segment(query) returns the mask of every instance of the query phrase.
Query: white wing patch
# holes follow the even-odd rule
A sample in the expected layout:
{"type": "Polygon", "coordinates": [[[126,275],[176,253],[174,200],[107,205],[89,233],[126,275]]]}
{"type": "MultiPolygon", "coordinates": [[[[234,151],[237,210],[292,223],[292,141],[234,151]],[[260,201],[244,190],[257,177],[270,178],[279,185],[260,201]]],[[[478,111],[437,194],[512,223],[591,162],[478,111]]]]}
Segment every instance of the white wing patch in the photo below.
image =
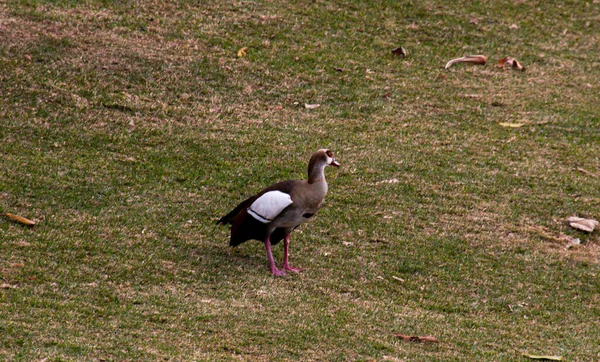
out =
{"type": "Polygon", "coordinates": [[[269,223],[283,211],[288,206],[293,203],[289,194],[278,191],[269,191],[264,194],[254,201],[247,211],[252,216],[257,220],[263,223],[269,223]]]}

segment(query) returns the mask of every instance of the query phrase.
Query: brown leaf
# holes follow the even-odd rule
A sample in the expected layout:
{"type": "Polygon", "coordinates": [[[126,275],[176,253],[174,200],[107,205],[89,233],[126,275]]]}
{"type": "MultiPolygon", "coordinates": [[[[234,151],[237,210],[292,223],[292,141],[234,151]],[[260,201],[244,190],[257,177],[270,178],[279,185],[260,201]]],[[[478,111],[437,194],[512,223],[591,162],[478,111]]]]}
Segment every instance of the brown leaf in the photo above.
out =
{"type": "Polygon", "coordinates": [[[396,280],[402,283],[406,281],[402,278],[396,276],[392,276],[392,279],[396,280]]]}
{"type": "Polygon", "coordinates": [[[496,66],[500,68],[505,69],[506,66],[514,68],[518,70],[522,71],[525,69],[516,59],[509,57],[504,57],[506,58],[501,58],[496,66]]]}
{"type": "Polygon", "coordinates": [[[23,263],[10,263],[9,266],[13,268],[21,268],[25,266],[25,264],[23,263]]]}
{"type": "Polygon", "coordinates": [[[525,357],[532,359],[538,360],[557,361],[562,361],[564,357],[560,356],[540,355],[536,355],[525,353],[521,354],[525,357]]]}
{"type": "Polygon", "coordinates": [[[305,103],[304,107],[307,109],[316,109],[320,107],[320,104],[307,104],[305,103]]]}
{"type": "Polygon", "coordinates": [[[568,250],[573,247],[577,246],[581,244],[581,240],[578,238],[568,237],[568,242],[566,246],[565,245],[565,250],[568,250]]]}
{"type": "Polygon", "coordinates": [[[436,337],[432,336],[420,336],[418,337],[420,342],[426,342],[435,343],[439,343],[439,341],[436,337]]]}
{"type": "Polygon", "coordinates": [[[487,56],[483,55],[469,55],[467,56],[450,60],[445,66],[445,69],[447,69],[454,64],[459,63],[481,64],[483,65],[486,64],[487,60],[487,56]]]}
{"type": "Polygon", "coordinates": [[[239,58],[244,57],[247,55],[248,47],[244,47],[240,49],[239,49],[237,53],[237,57],[239,58]]]}
{"type": "Polygon", "coordinates": [[[582,168],[577,168],[577,171],[581,172],[585,174],[593,177],[595,178],[599,177],[596,174],[586,170],[582,168]]]}
{"type": "Polygon", "coordinates": [[[503,127],[514,128],[519,128],[523,126],[525,124],[521,123],[504,122],[500,122],[499,125],[503,127]]]}
{"type": "Polygon", "coordinates": [[[401,46],[393,50],[392,49],[392,53],[395,55],[403,57],[401,58],[406,58],[407,54],[406,50],[401,46]]]}
{"type": "Polygon", "coordinates": [[[412,342],[423,343],[439,343],[439,341],[436,337],[430,336],[414,336],[402,334],[399,334],[395,333],[394,336],[403,340],[412,342]]]}
{"type": "Polygon", "coordinates": [[[2,213],[4,214],[0,214],[0,216],[3,216],[12,221],[28,226],[34,226],[36,223],[33,221],[20,216],[9,213],[2,213]]]}
{"type": "Polygon", "coordinates": [[[406,341],[413,341],[414,336],[406,335],[402,334],[394,333],[394,337],[396,337],[406,341]]]}
{"type": "Polygon", "coordinates": [[[396,178],[391,178],[393,179],[384,180],[376,182],[375,185],[384,184],[393,184],[401,182],[396,178]]]}
{"type": "Polygon", "coordinates": [[[588,232],[592,232],[599,224],[598,220],[579,218],[581,217],[576,217],[572,216],[574,217],[569,217],[567,220],[570,226],[576,229],[577,229],[588,232]]]}

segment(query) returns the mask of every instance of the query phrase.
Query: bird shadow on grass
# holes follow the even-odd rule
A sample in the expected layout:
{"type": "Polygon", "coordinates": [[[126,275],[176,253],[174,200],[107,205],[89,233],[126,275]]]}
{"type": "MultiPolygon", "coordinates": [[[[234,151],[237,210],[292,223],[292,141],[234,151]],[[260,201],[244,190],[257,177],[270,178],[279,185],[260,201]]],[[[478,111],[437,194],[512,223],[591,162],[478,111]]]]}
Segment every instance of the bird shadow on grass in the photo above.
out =
{"type": "Polygon", "coordinates": [[[228,275],[253,274],[260,272],[268,272],[266,257],[262,243],[256,242],[248,242],[243,245],[233,248],[227,245],[208,245],[204,246],[200,245],[191,247],[187,253],[192,258],[194,263],[198,263],[198,266],[207,272],[217,274],[224,276],[228,275]]]}

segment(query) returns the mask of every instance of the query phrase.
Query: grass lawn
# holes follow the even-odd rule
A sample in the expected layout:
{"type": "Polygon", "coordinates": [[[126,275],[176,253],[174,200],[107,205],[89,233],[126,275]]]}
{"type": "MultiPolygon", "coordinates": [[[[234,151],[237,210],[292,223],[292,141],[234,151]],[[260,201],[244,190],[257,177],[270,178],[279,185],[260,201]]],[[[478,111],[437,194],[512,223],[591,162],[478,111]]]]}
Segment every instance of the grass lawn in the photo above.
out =
{"type": "MultiPolygon", "coordinates": [[[[529,361],[523,354],[562,356],[564,361],[600,361],[600,236],[572,229],[564,222],[569,215],[600,219],[600,4],[597,0],[577,1],[221,1],[0,0],[0,212],[20,215],[38,222],[32,229],[0,217],[0,360],[15,361],[275,361],[529,361]],[[291,264],[305,269],[303,273],[275,279],[268,272],[263,244],[252,241],[231,250],[228,229],[214,222],[245,198],[276,181],[305,177],[308,158],[318,148],[331,148],[342,168],[326,170],[330,192],[320,213],[292,234],[291,264]],[[444,70],[447,60],[471,54],[488,55],[486,65],[458,64],[444,70]],[[440,343],[412,343],[396,338],[394,333],[436,337],[440,343]],[[506,55],[518,59],[526,71],[495,66],[506,55]],[[391,53],[400,45],[408,51],[406,59],[391,53]],[[582,245],[566,248],[569,238],[579,238],[582,245]]],[[[281,245],[274,250],[278,263],[283,258],[281,245]]]]}

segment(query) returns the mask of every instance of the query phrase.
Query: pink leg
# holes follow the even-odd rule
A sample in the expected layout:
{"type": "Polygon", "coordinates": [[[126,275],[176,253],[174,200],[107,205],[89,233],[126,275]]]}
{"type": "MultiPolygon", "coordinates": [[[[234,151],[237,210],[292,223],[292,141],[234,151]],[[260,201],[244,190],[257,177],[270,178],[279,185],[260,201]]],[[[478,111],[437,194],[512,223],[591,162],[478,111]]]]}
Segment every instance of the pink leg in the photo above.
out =
{"type": "Polygon", "coordinates": [[[284,257],[282,265],[282,269],[285,270],[294,272],[298,273],[303,269],[291,267],[288,262],[288,255],[289,257],[288,249],[289,251],[290,234],[286,234],[284,240],[284,257]]]}
{"type": "Polygon", "coordinates": [[[275,276],[284,276],[287,274],[283,271],[281,271],[277,269],[275,265],[274,260],[271,249],[270,235],[268,235],[265,240],[264,242],[267,254],[270,272],[275,276]]]}

